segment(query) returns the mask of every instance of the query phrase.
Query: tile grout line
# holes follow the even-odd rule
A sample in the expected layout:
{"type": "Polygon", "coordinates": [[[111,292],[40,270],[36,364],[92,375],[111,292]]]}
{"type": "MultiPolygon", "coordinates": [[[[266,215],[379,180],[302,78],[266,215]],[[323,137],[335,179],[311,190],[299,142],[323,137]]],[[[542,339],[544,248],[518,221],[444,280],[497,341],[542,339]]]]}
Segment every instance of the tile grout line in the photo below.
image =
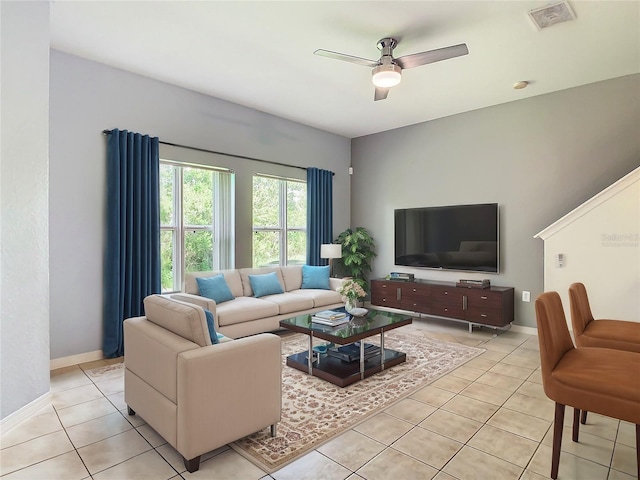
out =
{"type": "MultiPolygon", "coordinates": [[[[118,409],[114,402],[109,399],[108,396],[97,387],[96,383],[101,383],[99,382],[95,382],[91,377],[87,375],[85,370],[81,369],[83,373],[101,393],[103,398],[107,401],[114,407],[115,411],[111,413],[87,420],[76,425],[81,425],[84,423],[116,413],[120,414],[131,426],[131,429],[135,430],[137,434],[141,436],[146,443],[151,447],[151,449],[140,453],[132,457],[115,464],[109,466],[109,467],[94,473],[97,474],[114,467],[148,452],[153,451],[162,458],[163,461],[176,473],[169,478],[174,478],[176,474],[183,478],[177,470],[168,462],[166,458],[160,454],[152,444],[141,434],[136,426],[131,423],[127,417],[125,417],[121,410],[118,409]]],[[[92,479],[94,474],[91,473],[79,452],[77,447],[74,444],[69,435],[67,431],[67,427],[63,425],[58,413],[58,409],[52,405],[52,407],[57,416],[60,423],[76,453],[80,459],[89,474],[89,477],[92,479]]],[[[83,446],[85,447],[116,436],[125,432],[120,432],[113,435],[109,436],[97,441],[83,446]]],[[[78,404],[67,407],[65,408],[72,408],[77,406],[98,399],[94,399],[87,402],[82,402],[78,404]]],[[[118,377],[114,377],[107,380],[112,380],[118,377]]]]}
{"type": "MultiPolygon", "coordinates": [[[[539,447],[544,436],[543,436],[527,463],[524,467],[520,467],[520,466],[512,463],[503,458],[498,457],[492,454],[476,448],[468,444],[480,431],[483,427],[489,425],[488,422],[503,408],[508,408],[504,406],[506,403],[517,391],[526,381],[526,379],[522,379],[515,377],[511,377],[521,380],[520,384],[502,404],[484,421],[482,426],[463,444],[482,453],[489,455],[493,457],[511,464],[518,468],[522,468],[522,472],[520,474],[518,478],[520,478],[525,474],[527,467],[530,463],[539,447]]],[[[449,464],[462,449],[462,448],[451,457],[440,470],[440,472],[444,472],[444,468],[449,464]]],[[[508,353],[500,361],[496,362],[496,365],[500,363],[505,358],[523,345],[527,341],[525,340],[518,345],[512,352],[508,353]]],[[[481,384],[483,383],[477,380],[482,377],[482,375],[477,379],[473,381],[471,385],[476,382],[481,384]]],[[[506,432],[516,435],[512,432],[508,432],[499,428],[500,427],[494,427],[506,432]]],[[[466,396],[459,393],[458,395],[464,396],[467,398],[472,398],[466,396]]],[[[526,437],[521,437],[523,436],[519,435],[518,436],[526,439],[526,437]]],[[[496,388],[498,388],[491,385],[487,385],[496,388]]],[[[535,372],[535,368],[531,373],[535,372]]],[[[485,372],[488,373],[490,369],[485,372]]]]}

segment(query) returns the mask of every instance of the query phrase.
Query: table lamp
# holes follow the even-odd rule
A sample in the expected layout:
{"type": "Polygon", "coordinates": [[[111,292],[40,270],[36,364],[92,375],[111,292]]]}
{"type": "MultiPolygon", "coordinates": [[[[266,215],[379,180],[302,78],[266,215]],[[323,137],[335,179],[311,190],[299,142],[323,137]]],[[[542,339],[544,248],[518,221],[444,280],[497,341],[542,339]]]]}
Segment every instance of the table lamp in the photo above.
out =
{"type": "Polygon", "coordinates": [[[342,258],[342,244],[321,244],[320,257],[324,259],[329,259],[330,273],[330,277],[333,277],[332,264],[332,259],[337,258],[342,258]]]}

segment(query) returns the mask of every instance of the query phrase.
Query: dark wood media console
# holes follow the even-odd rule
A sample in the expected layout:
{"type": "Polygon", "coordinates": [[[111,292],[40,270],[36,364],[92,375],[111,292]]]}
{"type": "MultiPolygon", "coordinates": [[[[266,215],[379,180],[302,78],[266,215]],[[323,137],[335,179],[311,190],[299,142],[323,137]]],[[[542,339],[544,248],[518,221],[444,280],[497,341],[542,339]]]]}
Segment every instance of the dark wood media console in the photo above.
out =
{"type": "Polygon", "coordinates": [[[426,280],[400,281],[381,279],[371,280],[371,304],[431,315],[450,318],[469,322],[470,332],[473,324],[484,325],[499,328],[504,328],[514,320],[514,289],[510,287],[491,287],[486,289],[463,287],[458,287],[455,283],[426,280]]]}

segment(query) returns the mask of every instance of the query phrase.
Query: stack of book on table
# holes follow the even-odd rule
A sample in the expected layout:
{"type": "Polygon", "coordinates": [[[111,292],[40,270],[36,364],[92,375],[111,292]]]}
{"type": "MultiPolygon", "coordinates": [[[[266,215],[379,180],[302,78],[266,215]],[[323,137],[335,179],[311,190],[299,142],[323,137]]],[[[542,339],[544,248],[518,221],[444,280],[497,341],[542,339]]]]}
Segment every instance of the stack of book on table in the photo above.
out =
{"type": "MultiPolygon", "coordinates": [[[[356,342],[350,344],[328,349],[327,354],[348,362],[359,361],[360,357],[360,342],[356,342]]],[[[364,359],[367,360],[375,356],[380,354],[380,347],[369,343],[365,343],[364,348],[364,359]]]]}
{"type": "Polygon", "coordinates": [[[329,310],[317,312],[312,316],[312,322],[314,323],[331,326],[337,326],[345,324],[349,322],[350,316],[345,312],[329,310]]]}

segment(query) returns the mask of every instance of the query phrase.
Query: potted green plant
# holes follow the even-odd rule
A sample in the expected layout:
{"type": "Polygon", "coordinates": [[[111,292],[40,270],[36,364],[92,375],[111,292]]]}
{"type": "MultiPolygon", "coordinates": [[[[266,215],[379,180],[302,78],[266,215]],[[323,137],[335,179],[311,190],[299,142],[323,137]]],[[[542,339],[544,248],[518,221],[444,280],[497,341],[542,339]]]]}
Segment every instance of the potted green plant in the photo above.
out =
{"type": "Polygon", "coordinates": [[[375,251],[375,244],[372,237],[366,229],[362,227],[358,227],[354,230],[350,228],[339,234],[335,242],[341,244],[342,248],[342,258],[337,262],[339,266],[338,270],[342,275],[351,277],[367,292],[369,292],[369,286],[367,280],[367,274],[372,271],[371,262],[377,255],[375,251]]]}

